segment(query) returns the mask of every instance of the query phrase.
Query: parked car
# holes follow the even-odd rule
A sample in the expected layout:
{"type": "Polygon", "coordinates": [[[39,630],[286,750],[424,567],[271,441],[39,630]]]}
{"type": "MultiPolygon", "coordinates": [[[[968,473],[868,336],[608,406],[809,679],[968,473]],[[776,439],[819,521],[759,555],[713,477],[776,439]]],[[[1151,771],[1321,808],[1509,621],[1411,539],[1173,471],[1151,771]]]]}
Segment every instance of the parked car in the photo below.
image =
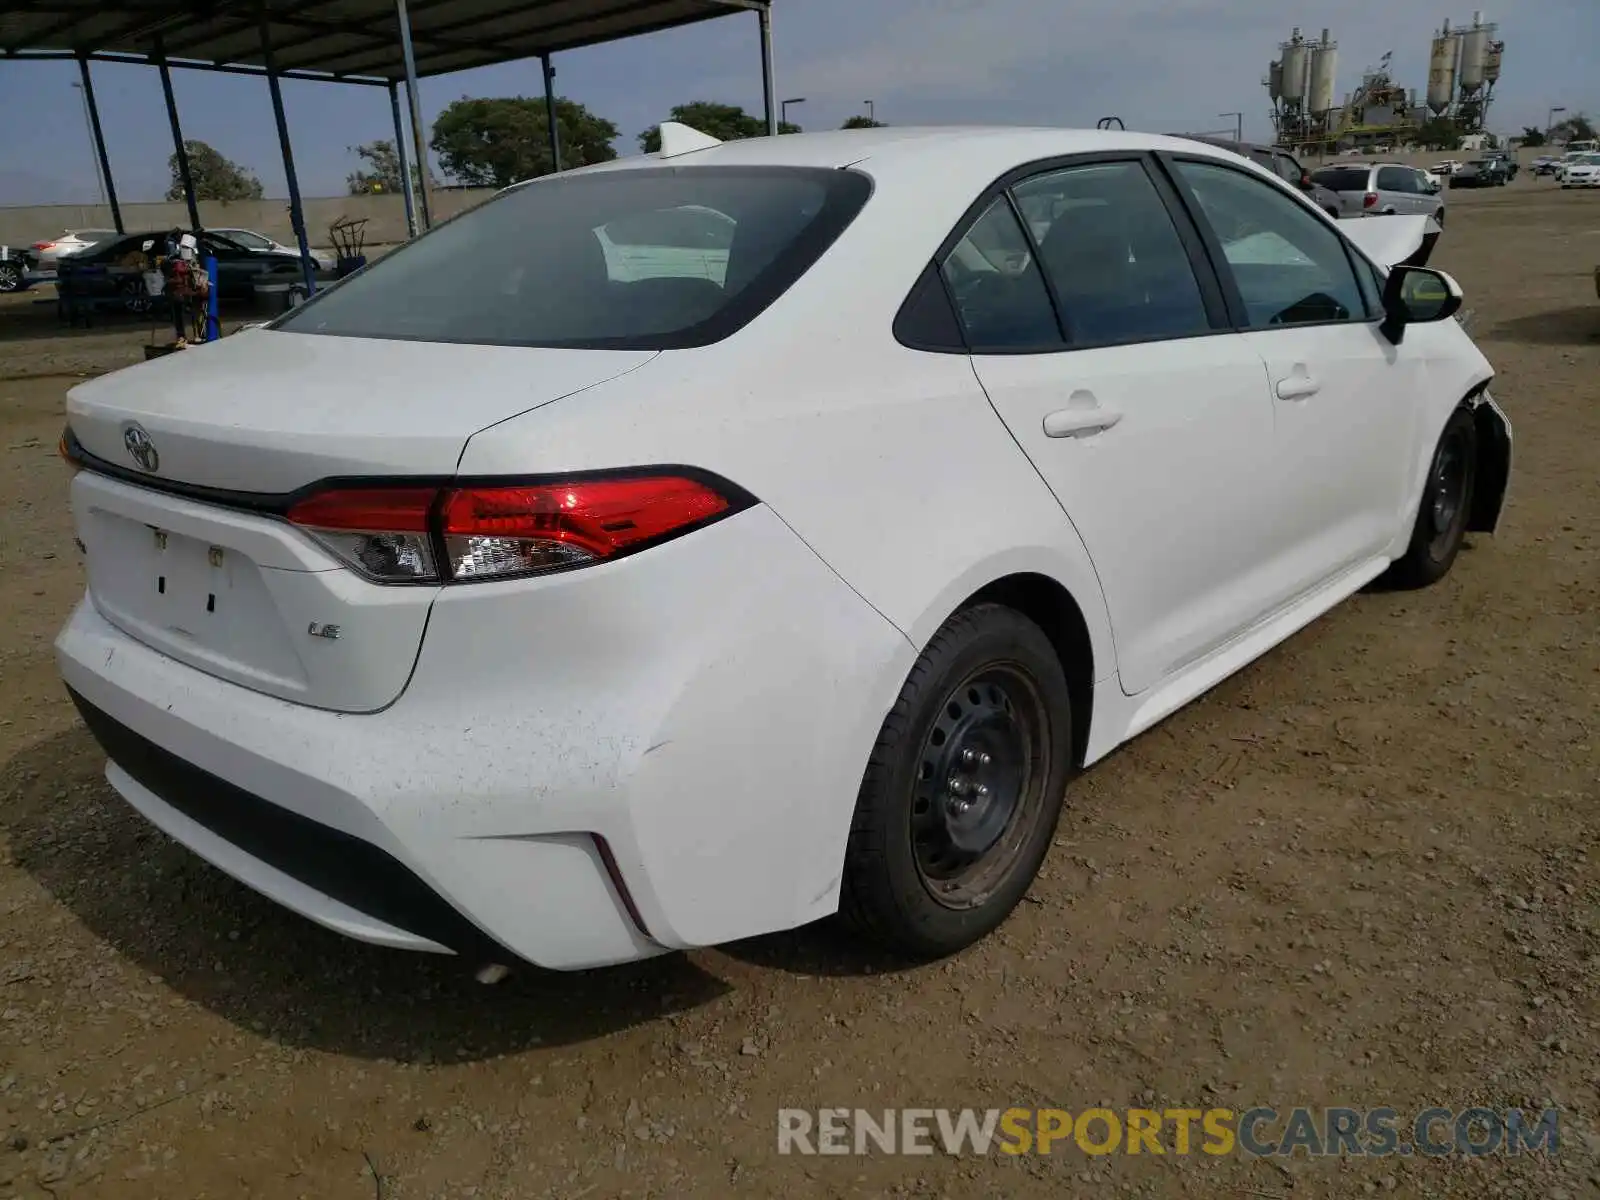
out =
{"type": "Polygon", "coordinates": [[[37,257],[40,270],[47,272],[53,271],[59,258],[79,253],[88,248],[119,236],[115,230],[99,229],[68,230],[56,238],[34,243],[31,249],[37,257]]]}
{"type": "Polygon", "coordinates": [[[37,254],[30,249],[8,246],[0,246],[0,294],[25,290],[39,274],[37,254]]]}
{"type": "Polygon", "coordinates": [[[69,393],[63,444],[88,590],[55,643],[61,672],[122,797],[169,835],[263,894],[341,933],[389,946],[575,970],[797,926],[837,911],[898,953],[937,958],[982,938],[1018,903],[1045,858],[1072,777],[1377,578],[1419,587],[1446,576],[1468,531],[1495,529],[1510,468],[1510,425],[1487,391],[1495,372],[1456,319],[1461,287],[1424,264],[1430,221],[1413,215],[1333,223],[1300,195],[1202,142],[1115,131],[882,129],[721,142],[668,122],[660,152],[508,188],[260,328],[81,383],[69,393]],[[600,235],[677,208],[721,212],[734,226],[724,277],[613,277],[600,235]],[[1032,238],[1017,211],[1050,215],[1032,238]]]}
{"type": "Polygon", "coordinates": [[[1508,175],[1500,161],[1492,159],[1477,159],[1468,163],[1452,176],[1450,183],[1450,188],[1476,188],[1505,186],[1509,179],[1508,175]]]}
{"type": "MultiPolygon", "coordinates": [[[[239,228],[213,228],[210,232],[250,251],[290,256],[299,259],[298,247],[284,244],[256,231],[239,228]]],[[[335,256],[331,253],[313,248],[309,251],[319,270],[334,270],[336,266],[335,256]]]]}
{"type": "Polygon", "coordinates": [[[1484,159],[1498,164],[1498,168],[1504,175],[1507,182],[1514,181],[1520,169],[1520,165],[1517,159],[1506,151],[1498,150],[1485,151],[1484,159]]]}
{"type": "MultiPolygon", "coordinates": [[[[130,312],[145,312],[153,306],[140,270],[117,266],[132,254],[136,254],[147,240],[162,244],[170,230],[137,232],[102,242],[57,261],[57,272],[61,283],[79,297],[108,299],[119,298],[130,312]]],[[[286,265],[300,267],[300,255],[248,249],[214,232],[199,235],[199,256],[215,255],[218,263],[218,296],[220,300],[252,300],[255,280],[261,275],[286,265]]]]}
{"type": "Polygon", "coordinates": [[[1600,187],[1600,153],[1589,153],[1579,157],[1567,165],[1561,184],[1563,189],[1574,188],[1591,188],[1600,187]]]}
{"type": "Polygon", "coordinates": [[[1451,159],[1435,164],[1431,169],[1431,173],[1442,178],[1450,176],[1463,165],[1461,161],[1451,159]]]}
{"type": "Polygon", "coordinates": [[[1323,166],[1312,173],[1312,180],[1336,194],[1342,216],[1421,215],[1431,216],[1442,225],[1445,219],[1445,206],[1439,185],[1429,182],[1424,173],[1417,168],[1400,164],[1371,162],[1362,164],[1323,166]]]}
{"type": "Polygon", "coordinates": [[[1553,174],[1557,160],[1554,156],[1543,155],[1536,158],[1530,163],[1530,170],[1534,175],[1539,176],[1553,174]]]}
{"type": "Polygon", "coordinates": [[[1555,181],[1559,183],[1564,181],[1568,168],[1590,151],[1568,149],[1556,162],[1553,173],[1555,181]]]}
{"type": "Polygon", "coordinates": [[[1337,220],[1342,214],[1340,199],[1334,192],[1316,182],[1314,175],[1306,170],[1295,156],[1283,147],[1267,144],[1237,142],[1232,139],[1208,136],[1201,136],[1194,139],[1230,150],[1250,159],[1309,196],[1315,204],[1337,220]]]}

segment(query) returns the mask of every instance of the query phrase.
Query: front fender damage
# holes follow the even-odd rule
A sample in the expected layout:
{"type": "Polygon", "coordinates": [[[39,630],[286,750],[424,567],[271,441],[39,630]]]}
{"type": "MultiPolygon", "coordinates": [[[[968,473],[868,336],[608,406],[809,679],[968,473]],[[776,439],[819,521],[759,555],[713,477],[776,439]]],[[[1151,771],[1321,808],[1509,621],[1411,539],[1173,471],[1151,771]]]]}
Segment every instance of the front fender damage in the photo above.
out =
{"type": "Polygon", "coordinates": [[[1512,459],[1512,428],[1508,418],[1485,387],[1468,399],[1467,404],[1473,415],[1477,432],[1478,460],[1472,508],[1467,526],[1468,531],[1495,534],[1502,517],[1509,487],[1512,459]]]}

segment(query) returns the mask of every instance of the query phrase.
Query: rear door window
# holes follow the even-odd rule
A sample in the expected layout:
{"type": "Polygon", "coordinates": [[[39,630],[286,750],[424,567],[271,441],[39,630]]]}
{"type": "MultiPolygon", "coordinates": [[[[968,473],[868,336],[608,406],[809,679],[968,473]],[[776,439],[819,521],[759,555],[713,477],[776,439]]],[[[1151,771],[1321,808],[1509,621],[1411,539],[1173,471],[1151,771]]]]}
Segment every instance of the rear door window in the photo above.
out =
{"type": "Polygon", "coordinates": [[[658,349],[705,345],[729,335],[771,304],[814,263],[868,201],[872,183],[855,171],[782,167],[650,167],[557,175],[509,190],[383,257],[274,322],[273,328],[299,333],[484,344],[583,348],[658,349]]]}
{"type": "Polygon", "coordinates": [[[1064,344],[1052,303],[1029,240],[1007,196],[999,196],[940,264],[968,347],[974,353],[1002,353],[1062,349],[1064,344]]]}
{"type": "Polygon", "coordinates": [[[1380,168],[1377,173],[1377,188],[1381,191],[1404,194],[1416,194],[1419,190],[1415,173],[1409,168],[1389,166],[1380,168]]]}
{"type": "Polygon", "coordinates": [[[1371,172],[1368,168],[1340,167],[1319,168],[1312,176],[1314,182],[1333,191],[1340,192],[1366,192],[1371,172]]]}
{"type": "Polygon", "coordinates": [[[1028,179],[1014,188],[1018,205],[1030,218],[1045,273],[1060,305],[1070,342],[1077,345],[1140,341],[1187,336],[1210,331],[1211,323],[1190,259],[1167,206],[1140,161],[1078,165],[1028,179]]]}

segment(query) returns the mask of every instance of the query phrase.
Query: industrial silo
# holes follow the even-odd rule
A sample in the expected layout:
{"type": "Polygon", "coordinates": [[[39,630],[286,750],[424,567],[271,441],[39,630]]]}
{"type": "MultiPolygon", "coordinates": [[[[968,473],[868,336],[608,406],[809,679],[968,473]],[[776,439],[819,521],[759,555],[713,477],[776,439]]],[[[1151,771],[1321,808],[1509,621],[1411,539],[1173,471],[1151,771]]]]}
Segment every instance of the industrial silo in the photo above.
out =
{"type": "Polygon", "coordinates": [[[1309,48],[1301,36],[1298,27],[1293,30],[1291,39],[1281,45],[1282,81],[1282,94],[1286,104],[1295,105],[1304,99],[1307,90],[1308,80],[1309,48]]]}
{"type": "Polygon", "coordinates": [[[1432,40],[1426,99],[1429,110],[1436,115],[1443,113],[1451,104],[1454,92],[1456,58],[1458,50],[1458,35],[1449,31],[1447,24],[1445,29],[1432,40]]]}
{"type": "Polygon", "coordinates": [[[1329,30],[1323,29],[1321,43],[1312,48],[1310,56],[1310,73],[1308,111],[1315,114],[1327,113],[1334,108],[1335,85],[1337,71],[1337,43],[1330,40],[1329,30]]]}
{"type": "Polygon", "coordinates": [[[1267,83],[1270,98],[1276,103],[1283,96],[1283,66],[1281,61],[1274,61],[1269,64],[1267,83]]]}
{"type": "Polygon", "coordinates": [[[1458,83],[1463,96],[1475,95],[1484,84],[1489,44],[1492,30],[1481,23],[1481,13],[1474,14],[1474,25],[1461,34],[1461,50],[1458,83]]]}
{"type": "Polygon", "coordinates": [[[1488,46],[1484,66],[1484,81],[1492,87],[1500,78],[1504,47],[1503,41],[1491,41],[1488,46]]]}

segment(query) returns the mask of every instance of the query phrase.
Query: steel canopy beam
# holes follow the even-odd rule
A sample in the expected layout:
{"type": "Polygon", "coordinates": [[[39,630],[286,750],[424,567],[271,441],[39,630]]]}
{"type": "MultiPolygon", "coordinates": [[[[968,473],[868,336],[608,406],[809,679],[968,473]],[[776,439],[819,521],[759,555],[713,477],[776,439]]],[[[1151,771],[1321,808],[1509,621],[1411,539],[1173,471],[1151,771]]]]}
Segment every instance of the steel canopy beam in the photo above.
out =
{"type": "Polygon", "coordinates": [[[553,171],[558,173],[562,171],[561,144],[554,87],[555,71],[551,64],[550,55],[546,54],[541,57],[547,120],[547,133],[552,156],[553,171]]]}
{"type": "Polygon", "coordinates": [[[273,53],[268,22],[263,3],[260,29],[261,49],[266,64],[268,85],[283,162],[290,203],[291,224],[296,236],[307,297],[314,295],[316,290],[315,271],[309,248],[301,199],[279,79],[273,68],[273,53]]]}
{"type": "Polygon", "coordinates": [[[764,5],[756,10],[760,26],[760,40],[765,116],[769,136],[776,136],[779,132],[779,119],[774,76],[770,5],[764,5]]]}
{"type": "Polygon", "coordinates": [[[393,119],[395,138],[394,143],[398,165],[402,181],[402,194],[409,237],[415,237],[419,233],[415,205],[415,185],[410,164],[410,157],[406,148],[406,136],[400,108],[398,85],[390,82],[388,89],[393,119]]]}
{"type": "MultiPolygon", "coordinates": [[[[160,61],[156,56],[125,52],[88,52],[81,55],[69,50],[21,50],[17,51],[0,51],[0,58],[16,61],[73,61],[81,57],[90,61],[129,65],[160,66],[160,61]]],[[[380,77],[323,73],[296,69],[287,69],[276,72],[280,78],[314,82],[348,84],[367,86],[388,86],[390,80],[380,77]]],[[[259,66],[168,58],[167,65],[174,70],[188,70],[265,78],[265,70],[259,66]]]]}
{"type": "Polygon", "coordinates": [[[111,211],[114,228],[119,235],[125,233],[122,215],[112,175],[87,57],[82,55],[78,59],[81,81],[90,117],[91,127],[107,199],[111,211]]]}
{"type": "Polygon", "coordinates": [[[406,0],[395,0],[401,43],[413,138],[420,177],[421,222],[424,229],[432,228],[432,204],[430,174],[428,164],[427,149],[421,113],[416,67],[406,0]]]}
{"type": "Polygon", "coordinates": [[[191,222],[191,230],[198,234],[201,230],[201,224],[190,166],[179,119],[169,67],[164,57],[158,57],[157,61],[174,145],[181,186],[191,222]]]}

